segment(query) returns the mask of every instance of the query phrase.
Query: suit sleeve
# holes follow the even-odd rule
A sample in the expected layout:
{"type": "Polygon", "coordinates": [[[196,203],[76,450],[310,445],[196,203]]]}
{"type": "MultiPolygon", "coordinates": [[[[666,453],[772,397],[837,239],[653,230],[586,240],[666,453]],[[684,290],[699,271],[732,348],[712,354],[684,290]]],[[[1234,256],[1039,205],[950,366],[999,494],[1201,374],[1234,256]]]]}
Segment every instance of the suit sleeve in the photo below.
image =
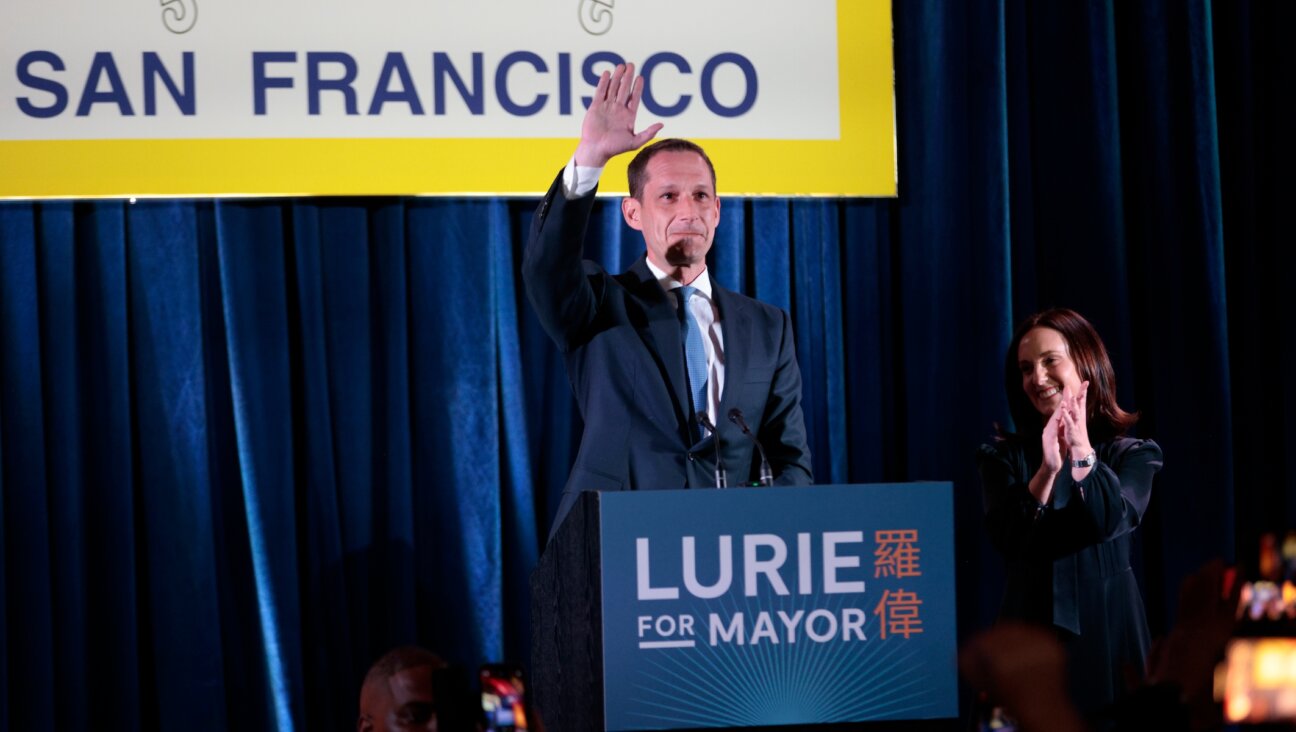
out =
{"type": "Polygon", "coordinates": [[[1123,439],[1101,448],[1099,461],[1084,480],[1077,483],[1072,480],[1069,469],[1061,471],[1055,480],[1050,506],[1040,506],[1028,491],[1029,472],[1019,454],[1001,445],[983,445],[977,459],[984,492],[987,529],[993,544],[1008,558],[1024,554],[1059,556],[1085,546],[1103,542],[1134,530],[1139,524],[1150,499],[1153,476],[1161,467],[1162,454],[1155,442],[1123,439]]]}
{"type": "Polygon", "coordinates": [[[790,317],[780,310],[782,321],[781,341],[777,364],[761,425],[758,429],[758,436],[767,453],[777,486],[809,485],[813,483],[811,457],[807,442],[802,406],[802,382],[795,351],[794,338],[790,317]]]}
{"type": "Polygon", "coordinates": [[[1040,530],[1045,522],[1046,509],[1036,501],[1029,491],[1025,465],[1016,452],[1000,442],[992,445],[982,445],[976,457],[982,484],[986,528],[992,543],[1003,555],[1010,558],[1043,549],[1048,535],[1040,530]]]}
{"type": "Polygon", "coordinates": [[[1150,500],[1154,475],[1162,466],[1162,451],[1156,443],[1150,440],[1121,439],[1099,451],[1099,461],[1082,481],[1074,482],[1070,470],[1063,470],[1055,483],[1055,490],[1070,496],[1066,505],[1055,512],[1061,530],[1075,538],[1077,543],[1099,543],[1132,531],[1140,524],[1150,500]]]}
{"type": "Polygon", "coordinates": [[[528,297],[544,329],[565,354],[575,347],[596,317],[599,296],[586,273],[582,258],[585,234],[594,199],[594,192],[568,201],[562,189],[562,175],[561,171],[534,214],[522,265],[523,280],[528,297]]]}

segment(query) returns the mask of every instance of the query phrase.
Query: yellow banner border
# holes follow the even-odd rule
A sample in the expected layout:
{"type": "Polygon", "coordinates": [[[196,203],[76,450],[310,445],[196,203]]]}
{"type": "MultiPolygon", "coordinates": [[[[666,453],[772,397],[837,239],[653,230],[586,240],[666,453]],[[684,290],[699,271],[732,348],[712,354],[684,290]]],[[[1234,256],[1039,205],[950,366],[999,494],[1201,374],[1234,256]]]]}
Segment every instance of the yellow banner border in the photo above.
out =
{"type": "MultiPolygon", "coordinates": [[[[443,196],[530,196],[542,194],[575,148],[575,139],[384,139],[53,140],[0,142],[0,199],[69,198],[412,195],[443,196]]],[[[895,197],[897,188],[891,7],[889,0],[840,0],[837,4],[841,140],[698,140],[712,158],[719,174],[718,189],[725,196],[794,196],[895,197]]],[[[603,195],[624,195],[626,155],[611,162],[604,174],[603,195]]]]}

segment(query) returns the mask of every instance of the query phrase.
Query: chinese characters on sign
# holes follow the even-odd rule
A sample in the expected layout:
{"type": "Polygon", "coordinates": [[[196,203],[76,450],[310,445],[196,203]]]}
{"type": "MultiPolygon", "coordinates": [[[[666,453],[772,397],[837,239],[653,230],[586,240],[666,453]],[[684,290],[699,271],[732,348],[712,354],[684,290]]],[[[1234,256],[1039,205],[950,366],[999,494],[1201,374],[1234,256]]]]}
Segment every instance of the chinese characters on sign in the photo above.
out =
{"type": "MultiPolygon", "coordinates": [[[[921,551],[918,544],[918,532],[916,529],[880,530],[875,532],[874,578],[913,578],[922,576],[920,560],[921,551]]],[[[889,636],[900,636],[907,639],[912,635],[923,633],[919,609],[923,602],[915,592],[898,588],[884,590],[880,599],[873,611],[879,621],[878,637],[884,640],[889,636]]]]}

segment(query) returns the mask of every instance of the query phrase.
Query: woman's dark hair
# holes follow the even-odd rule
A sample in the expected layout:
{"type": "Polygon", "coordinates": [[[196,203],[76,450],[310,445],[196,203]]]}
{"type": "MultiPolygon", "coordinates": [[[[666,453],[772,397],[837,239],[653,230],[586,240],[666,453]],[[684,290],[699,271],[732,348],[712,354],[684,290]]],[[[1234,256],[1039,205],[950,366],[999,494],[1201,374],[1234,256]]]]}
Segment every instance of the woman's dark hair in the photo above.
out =
{"type": "MultiPolygon", "coordinates": [[[[1036,435],[1043,427],[1043,420],[1022,389],[1022,374],[1019,367],[1018,350],[1022,338],[1034,328],[1051,328],[1062,335],[1081,381],[1089,381],[1086,415],[1090,439],[1094,442],[1104,442],[1126,433],[1138,420],[1139,414],[1124,411],[1117,403],[1114,372],[1106,348],[1093,326],[1081,314],[1066,308],[1053,308],[1028,317],[1018,326],[1005,356],[1004,382],[1011,415],[1019,435],[1036,435]]],[[[1011,436],[1000,427],[1000,436],[1011,436]]]]}

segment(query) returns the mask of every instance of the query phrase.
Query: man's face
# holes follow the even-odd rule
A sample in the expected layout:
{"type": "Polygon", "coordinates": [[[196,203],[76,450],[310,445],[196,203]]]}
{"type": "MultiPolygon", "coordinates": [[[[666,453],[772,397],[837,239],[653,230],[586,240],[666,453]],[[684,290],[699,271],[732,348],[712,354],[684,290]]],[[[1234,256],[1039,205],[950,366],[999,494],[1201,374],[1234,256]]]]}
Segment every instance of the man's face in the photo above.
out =
{"type": "Polygon", "coordinates": [[[402,670],[390,677],[385,684],[377,683],[365,688],[361,703],[361,722],[359,729],[363,732],[397,732],[409,730],[437,731],[437,722],[433,692],[433,671],[430,665],[402,670]]]}
{"type": "Polygon", "coordinates": [[[691,151],[667,151],[655,154],[645,167],[646,181],[640,193],[641,199],[627,198],[623,200],[623,214],[629,226],[642,232],[645,240],[648,258],[654,265],[669,273],[681,267],[701,266],[712,244],[720,213],[720,202],[715,192],[710,170],[701,156],[691,151]]]}

